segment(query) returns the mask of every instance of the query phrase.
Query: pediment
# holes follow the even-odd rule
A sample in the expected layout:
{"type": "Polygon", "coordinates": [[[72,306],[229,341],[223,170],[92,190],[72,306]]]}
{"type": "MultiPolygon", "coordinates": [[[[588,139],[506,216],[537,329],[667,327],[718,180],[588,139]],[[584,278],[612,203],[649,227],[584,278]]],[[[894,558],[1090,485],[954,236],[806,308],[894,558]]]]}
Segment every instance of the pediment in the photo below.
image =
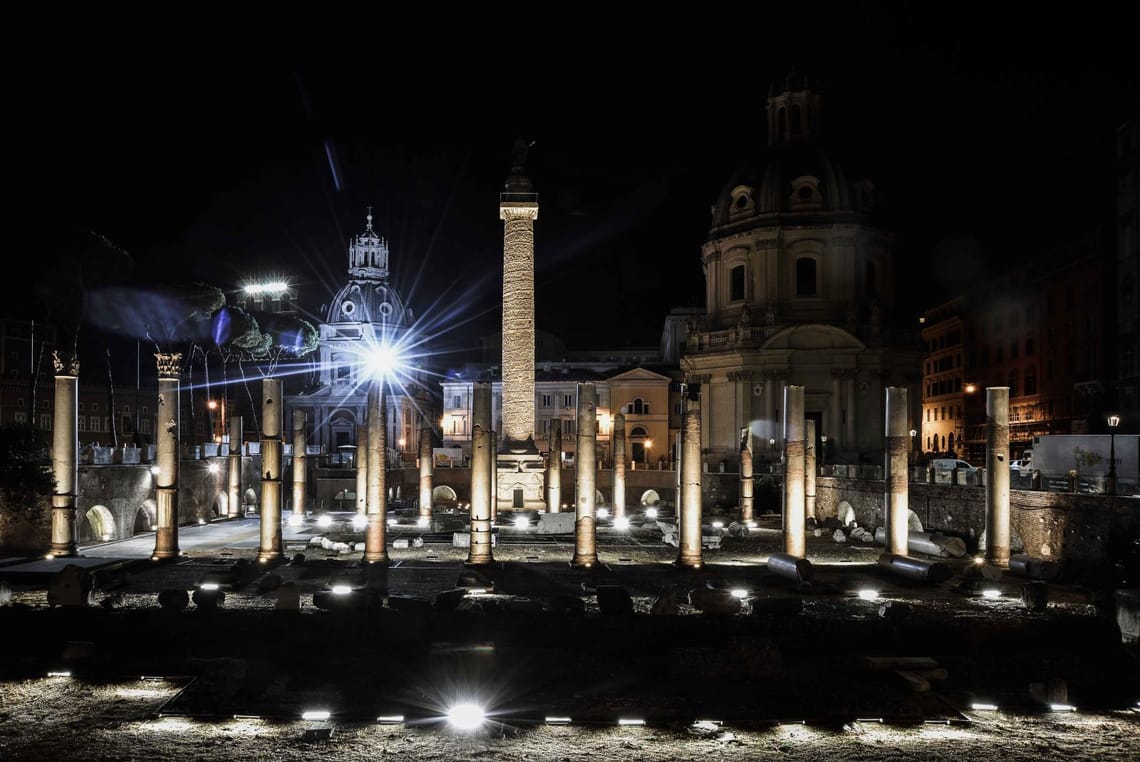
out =
{"type": "Polygon", "coordinates": [[[789,327],[770,337],[763,345],[763,350],[831,350],[844,349],[864,350],[865,344],[849,333],[837,327],[823,324],[806,324],[789,327]]]}

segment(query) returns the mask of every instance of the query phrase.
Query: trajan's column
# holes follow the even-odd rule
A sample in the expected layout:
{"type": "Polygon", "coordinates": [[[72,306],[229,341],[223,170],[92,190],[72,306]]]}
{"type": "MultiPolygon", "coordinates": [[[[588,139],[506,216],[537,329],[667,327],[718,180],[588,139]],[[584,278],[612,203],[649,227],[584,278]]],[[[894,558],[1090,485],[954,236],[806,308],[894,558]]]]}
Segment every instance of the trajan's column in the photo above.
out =
{"type": "Polygon", "coordinates": [[[524,167],[529,145],[520,138],[514,143],[512,168],[500,200],[500,217],[504,222],[502,358],[502,427],[497,463],[496,510],[542,510],[546,507],[544,489],[544,463],[533,441],[535,414],[534,224],[538,214],[538,199],[524,167]]]}

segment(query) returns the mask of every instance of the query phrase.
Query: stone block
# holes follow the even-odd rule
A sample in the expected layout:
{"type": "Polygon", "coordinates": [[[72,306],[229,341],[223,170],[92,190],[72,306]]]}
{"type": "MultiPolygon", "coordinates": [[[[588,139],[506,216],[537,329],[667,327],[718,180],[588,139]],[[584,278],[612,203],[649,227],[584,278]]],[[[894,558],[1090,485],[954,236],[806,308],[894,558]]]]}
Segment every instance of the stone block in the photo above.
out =
{"type": "Polygon", "coordinates": [[[569,534],[574,532],[575,514],[568,512],[562,513],[544,513],[539,515],[536,532],[539,534],[569,534]]]}
{"type": "Polygon", "coordinates": [[[93,576],[79,565],[69,564],[54,576],[48,586],[47,599],[49,606],[82,607],[87,605],[92,592],[93,584],[93,576]]]}
{"type": "Polygon", "coordinates": [[[633,613],[633,604],[631,596],[625,588],[615,585],[598,585],[596,593],[601,615],[628,615],[633,613]]]}
{"type": "Polygon", "coordinates": [[[1115,590],[1114,595],[1116,610],[1116,621],[1121,634],[1122,643],[1133,645],[1140,645],[1140,588],[1124,588],[1115,590]]]}

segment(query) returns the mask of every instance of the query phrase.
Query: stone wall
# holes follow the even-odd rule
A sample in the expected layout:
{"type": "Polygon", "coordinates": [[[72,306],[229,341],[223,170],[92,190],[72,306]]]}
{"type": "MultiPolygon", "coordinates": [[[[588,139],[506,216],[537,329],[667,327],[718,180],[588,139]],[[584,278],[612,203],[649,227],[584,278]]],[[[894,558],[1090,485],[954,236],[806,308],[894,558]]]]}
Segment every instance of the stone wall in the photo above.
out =
{"type": "MultiPolygon", "coordinates": [[[[1010,489],[1010,511],[1015,546],[1019,539],[1028,556],[1093,564],[1115,558],[1123,545],[1140,537],[1140,501],[1133,498],[1010,489]]],[[[92,541],[92,508],[100,507],[113,518],[112,536],[118,540],[149,529],[148,507],[153,512],[155,483],[147,464],[137,465],[86,465],[80,467],[77,505],[82,543],[92,541]]],[[[940,531],[962,537],[973,551],[985,526],[985,487],[910,482],[907,501],[927,531],[940,531]]],[[[181,526],[216,519],[226,513],[227,485],[226,457],[180,461],[179,486],[179,522],[181,526]],[[218,465],[217,474],[208,472],[211,463],[218,465]]],[[[837,516],[841,502],[850,503],[859,524],[871,528],[883,526],[884,481],[823,476],[816,479],[816,513],[821,518],[837,516]]],[[[626,504],[635,512],[647,490],[655,491],[661,504],[675,505],[675,472],[637,469],[626,474],[626,504]]],[[[309,487],[315,510],[334,509],[337,492],[355,490],[355,472],[348,469],[316,471],[309,487]]],[[[702,492],[706,512],[736,509],[740,475],[736,473],[703,473],[702,492]]],[[[783,476],[758,473],[755,478],[756,514],[779,513],[783,476]]],[[[460,503],[470,502],[469,468],[437,468],[433,470],[433,487],[448,485],[456,492],[460,503]]],[[[242,483],[247,505],[257,508],[260,492],[259,455],[242,457],[242,483]]],[[[409,504],[418,498],[419,470],[413,467],[389,472],[389,482],[409,504]]],[[[43,535],[43,522],[24,531],[10,521],[18,512],[5,510],[7,538],[43,535]]],[[[606,506],[612,503],[613,470],[600,469],[596,484],[606,506]]],[[[561,472],[563,501],[572,508],[575,483],[574,469],[568,467],[561,472]]],[[[291,468],[285,467],[285,510],[290,510],[291,468]]],[[[12,552],[4,543],[4,534],[0,532],[0,552],[12,552]]],[[[50,512],[50,499],[43,501],[50,512]]]]}

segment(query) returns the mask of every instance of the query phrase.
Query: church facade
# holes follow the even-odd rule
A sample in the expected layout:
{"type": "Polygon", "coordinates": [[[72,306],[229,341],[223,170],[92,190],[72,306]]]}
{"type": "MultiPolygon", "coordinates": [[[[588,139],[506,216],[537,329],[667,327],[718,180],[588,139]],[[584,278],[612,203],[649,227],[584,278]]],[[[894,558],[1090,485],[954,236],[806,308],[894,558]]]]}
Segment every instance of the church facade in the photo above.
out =
{"type": "Polygon", "coordinates": [[[736,463],[744,431],[750,431],[756,457],[778,459],[783,443],[783,394],[785,385],[803,385],[805,417],[815,421],[817,451],[830,462],[882,462],[886,386],[907,387],[912,426],[919,421],[921,350],[917,332],[890,328],[894,289],[892,274],[893,238],[877,224],[873,185],[868,181],[851,182],[821,139],[821,97],[802,76],[793,75],[767,98],[768,147],[761,163],[738,171],[723,188],[712,210],[712,224],[700,255],[706,283],[705,314],[691,318],[680,366],[688,383],[700,385],[703,451],[706,463],[736,463]]]}
{"type": "MultiPolygon", "coordinates": [[[[306,411],[309,444],[332,456],[331,461],[353,466],[356,448],[363,449],[368,388],[372,378],[368,358],[381,348],[399,348],[406,343],[413,323],[413,312],[389,281],[389,243],[373,230],[371,213],[367,214],[365,231],[354,238],[349,246],[347,280],[324,310],[324,321],[319,324],[320,336],[317,383],[307,391],[287,397],[289,409],[306,411]]],[[[403,363],[389,374],[386,390],[386,429],[389,463],[416,457],[422,415],[433,417],[431,399],[420,368],[403,363]]]]}

